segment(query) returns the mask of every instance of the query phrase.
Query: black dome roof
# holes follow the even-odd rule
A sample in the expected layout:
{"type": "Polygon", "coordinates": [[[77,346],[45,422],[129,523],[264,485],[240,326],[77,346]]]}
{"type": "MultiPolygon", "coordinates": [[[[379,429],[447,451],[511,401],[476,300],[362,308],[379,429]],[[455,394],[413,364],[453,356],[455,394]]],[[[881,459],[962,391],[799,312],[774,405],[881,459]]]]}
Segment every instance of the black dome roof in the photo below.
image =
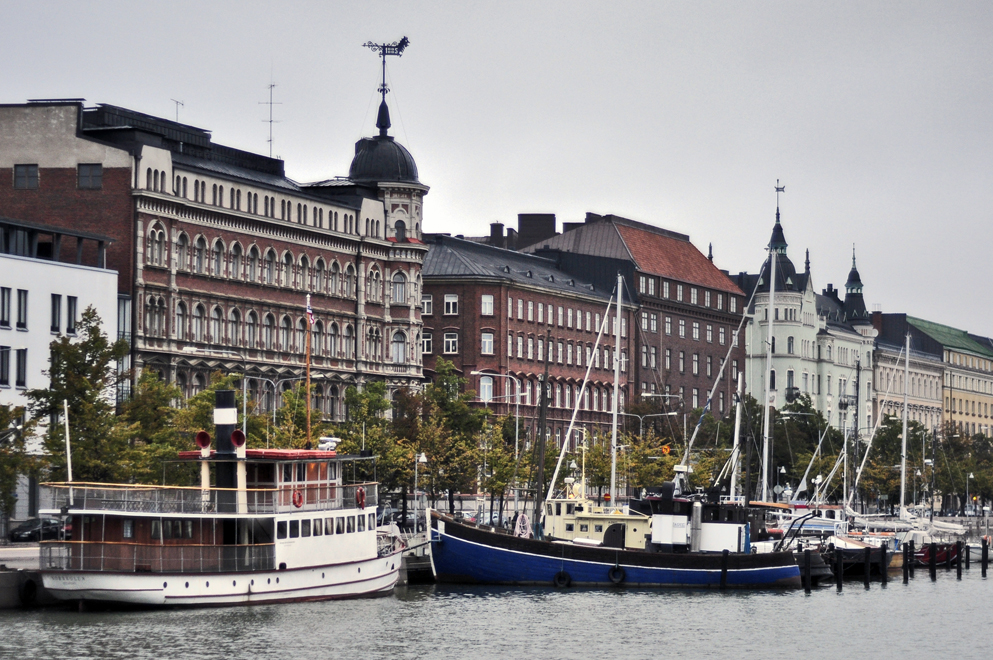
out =
{"type": "Polygon", "coordinates": [[[419,183],[416,164],[408,150],[386,133],[390,123],[388,109],[384,99],[379,109],[377,124],[381,133],[376,137],[360,139],[355,146],[355,155],[349,168],[349,180],[363,182],[404,182],[419,183]]]}

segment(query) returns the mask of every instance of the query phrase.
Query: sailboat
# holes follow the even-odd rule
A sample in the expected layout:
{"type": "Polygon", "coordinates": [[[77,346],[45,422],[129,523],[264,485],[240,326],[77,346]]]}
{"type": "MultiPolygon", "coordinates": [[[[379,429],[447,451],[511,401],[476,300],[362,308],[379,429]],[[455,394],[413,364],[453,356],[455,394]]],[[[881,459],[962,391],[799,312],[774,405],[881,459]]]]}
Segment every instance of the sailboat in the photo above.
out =
{"type": "MultiPolygon", "coordinates": [[[[459,583],[551,585],[562,588],[572,585],[622,585],[650,587],[731,588],[800,588],[800,572],[791,552],[751,553],[751,526],[757,522],[745,507],[708,500],[702,496],[689,495],[673,481],[622,507],[616,506],[617,390],[619,364],[615,362],[615,389],[612,404],[612,454],[611,505],[599,506],[588,497],[585,478],[565,477],[563,491],[536,497],[535,528],[530,532],[527,525],[518,525],[519,536],[497,528],[469,525],[437,511],[430,511],[431,564],[437,582],[459,583]]],[[[616,297],[612,297],[597,339],[598,345],[608,322],[610,307],[616,303],[614,360],[619,360],[623,277],[618,275],[616,297]]],[[[554,488],[565,451],[564,447],[551,482],[554,488]]],[[[579,396],[566,437],[570,437],[579,404],[579,396]]],[[[684,459],[676,476],[685,476],[689,464],[684,459]]]]}

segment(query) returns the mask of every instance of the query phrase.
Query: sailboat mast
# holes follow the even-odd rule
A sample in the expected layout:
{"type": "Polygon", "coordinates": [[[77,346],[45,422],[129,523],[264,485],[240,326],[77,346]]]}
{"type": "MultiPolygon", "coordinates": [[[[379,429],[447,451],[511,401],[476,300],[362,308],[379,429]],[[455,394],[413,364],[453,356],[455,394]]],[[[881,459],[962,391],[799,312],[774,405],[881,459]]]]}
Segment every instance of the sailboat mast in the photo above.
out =
{"type": "Polygon", "coordinates": [[[619,382],[622,352],[621,351],[621,331],[623,288],[623,276],[618,272],[617,285],[617,309],[615,320],[614,377],[612,403],[611,444],[611,466],[610,489],[611,504],[616,507],[616,472],[619,382]]]}
{"type": "MultiPolygon", "coordinates": [[[[769,475],[769,453],[770,407],[772,403],[772,386],[771,381],[774,334],[775,300],[775,287],[777,255],[775,246],[770,243],[770,293],[768,309],[768,324],[765,384],[764,421],[761,469],[761,501],[769,501],[768,487],[769,475]]],[[[777,221],[779,212],[777,207],[777,221]]]]}
{"type": "Polygon", "coordinates": [[[737,388],[734,439],[733,443],[731,473],[729,494],[732,499],[736,497],[737,490],[737,472],[739,459],[740,445],[740,434],[742,410],[743,384],[743,373],[739,371],[738,378],[737,388]]]}
{"type": "Polygon", "coordinates": [[[901,520],[906,518],[905,498],[906,486],[906,469],[907,447],[908,419],[908,398],[909,368],[910,332],[906,334],[905,359],[905,372],[903,392],[902,435],[901,460],[900,515],[901,520]]]}

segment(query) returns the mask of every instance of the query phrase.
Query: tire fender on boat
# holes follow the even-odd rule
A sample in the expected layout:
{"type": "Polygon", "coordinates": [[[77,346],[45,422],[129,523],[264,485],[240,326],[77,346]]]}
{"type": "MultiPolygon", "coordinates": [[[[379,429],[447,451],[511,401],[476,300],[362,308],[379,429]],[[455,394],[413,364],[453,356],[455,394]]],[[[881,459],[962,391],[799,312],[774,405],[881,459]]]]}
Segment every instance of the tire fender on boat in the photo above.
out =
{"type": "Polygon", "coordinates": [[[553,586],[560,588],[565,588],[571,586],[571,577],[566,571],[560,571],[556,573],[553,579],[553,586]]]}
{"type": "Polygon", "coordinates": [[[302,507],[303,503],[303,497],[301,491],[297,490],[292,493],[292,502],[295,507],[298,508],[302,507]]]}
{"type": "Polygon", "coordinates": [[[366,495],[364,487],[359,487],[356,491],[356,500],[357,504],[360,509],[365,509],[366,495]]]}
{"type": "Polygon", "coordinates": [[[615,566],[608,570],[608,577],[612,584],[619,584],[624,581],[626,575],[625,570],[619,566],[615,566]]]}

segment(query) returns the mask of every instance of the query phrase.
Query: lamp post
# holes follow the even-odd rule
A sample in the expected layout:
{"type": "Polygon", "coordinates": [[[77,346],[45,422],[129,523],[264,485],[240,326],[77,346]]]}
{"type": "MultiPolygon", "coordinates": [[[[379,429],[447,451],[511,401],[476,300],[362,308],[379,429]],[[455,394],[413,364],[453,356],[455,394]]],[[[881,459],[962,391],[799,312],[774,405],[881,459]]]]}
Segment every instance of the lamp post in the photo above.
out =
{"type": "Polygon", "coordinates": [[[971,471],[967,476],[966,499],[966,507],[970,506],[971,501],[969,497],[969,480],[975,477],[971,471]]]}
{"type": "Polygon", "coordinates": [[[420,454],[415,456],[415,470],[413,496],[413,519],[414,523],[413,528],[413,532],[416,536],[417,530],[417,506],[418,502],[417,497],[418,475],[418,470],[419,464],[427,464],[427,458],[425,453],[421,452],[420,454]]]}
{"type": "Polygon", "coordinates": [[[243,406],[243,410],[242,414],[243,418],[242,432],[247,437],[247,358],[239,352],[223,348],[202,348],[195,346],[187,346],[182,349],[184,353],[202,353],[209,354],[213,353],[238,357],[243,363],[242,384],[243,406]]]}
{"type": "MultiPolygon", "coordinates": [[[[477,370],[470,372],[470,375],[503,378],[511,380],[515,383],[516,388],[515,403],[515,465],[518,460],[519,448],[519,430],[520,416],[519,409],[521,394],[521,385],[518,378],[510,374],[484,373],[477,370]]],[[[518,508],[519,490],[516,483],[514,486],[514,510],[516,515],[518,512],[518,508]]]]}
{"type": "Polygon", "coordinates": [[[639,419],[639,438],[643,438],[643,423],[644,419],[655,417],[670,416],[674,416],[678,415],[678,411],[655,414],[639,415],[630,413],[618,413],[618,415],[635,417],[639,419]]]}
{"type": "Polygon", "coordinates": [[[918,506],[917,505],[917,490],[918,482],[922,474],[920,469],[918,468],[916,471],[914,483],[914,507],[918,506]]]}

